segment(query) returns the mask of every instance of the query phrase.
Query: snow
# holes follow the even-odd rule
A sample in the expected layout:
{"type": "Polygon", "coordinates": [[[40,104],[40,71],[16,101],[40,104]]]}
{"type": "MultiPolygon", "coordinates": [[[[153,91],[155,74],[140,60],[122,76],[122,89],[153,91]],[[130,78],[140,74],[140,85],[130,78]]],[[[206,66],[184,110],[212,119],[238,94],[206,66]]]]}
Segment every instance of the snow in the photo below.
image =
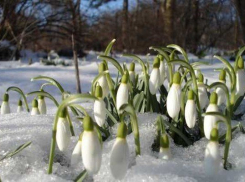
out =
{"type": "MultiPolygon", "coordinates": [[[[82,130],[81,125],[74,117],[72,118],[76,136],[72,138],[69,148],[63,153],[59,151],[57,147],[54,162],[52,175],[47,175],[48,162],[53,122],[56,108],[52,102],[46,99],[48,110],[47,115],[37,116],[32,116],[28,113],[15,113],[19,96],[16,92],[9,92],[10,98],[10,104],[13,114],[0,115],[0,158],[9,151],[28,141],[32,141],[32,144],[14,157],[3,160],[0,164],[0,176],[3,181],[21,181],[25,182],[34,181],[72,181],[84,168],[81,160],[76,166],[70,166],[70,161],[72,152],[78,140],[78,136],[82,130]]],[[[138,114],[141,148],[142,155],[135,158],[134,138],[132,133],[127,136],[130,152],[130,162],[128,171],[123,181],[137,181],[190,182],[221,181],[226,182],[230,181],[245,182],[245,147],[244,143],[245,139],[245,135],[240,133],[236,133],[231,143],[229,161],[232,163],[233,169],[228,171],[224,170],[221,163],[219,174],[209,179],[205,174],[203,166],[204,154],[205,148],[208,142],[205,138],[197,142],[192,146],[185,148],[176,145],[170,139],[170,146],[173,157],[172,160],[166,161],[157,158],[158,153],[152,152],[151,148],[155,135],[155,128],[154,123],[158,115],[153,113],[145,113],[143,114],[138,114]]],[[[27,65],[27,62],[0,62],[0,97],[4,94],[5,90],[10,86],[16,86],[21,88],[26,93],[40,89],[40,87],[43,81],[30,81],[31,78],[39,75],[43,75],[52,77],[61,83],[65,90],[72,93],[76,93],[75,76],[75,72],[73,66],[64,67],[62,66],[45,66],[36,61],[31,65],[27,65]]],[[[80,61],[79,65],[81,82],[83,92],[89,92],[92,80],[97,74],[98,65],[100,61],[96,59],[98,53],[91,51],[85,61],[80,61]]],[[[112,147],[115,141],[116,130],[117,126],[112,127],[113,134],[103,145],[102,165],[98,174],[92,177],[94,181],[115,181],[110,172],[109,160],[112,147]]],[[[210,83],[218,80],[218,72],[213,72],[214,69],[222,67],[221,63],[214,61],[212,65],[199,66],[210,83]]],[[[58,89],[52,86],[46,86],[45,91],[51,93],[60,103],[61,97],[58,89]]],[[[93,115],[93,103],[82,103],[92,117],[93,115]]],[[[117,72],[114,66],[109,63],[109,69],[113,78],[117,77],[117,72]]],[[[125,62],[129,65],[131,59],[127,59],[117,56],[121,64],[125,62]]],[[[201,61],[211,62],[212,57],[208,56],[201,61]]],[[[139,74],[141,70],[140,65],[136,62],[136,70],[139,74]]],[[[224,146],[220,144],[220,155],[223,156],[224,146]]],[[[28,97],[29,106],[34,97],[28,97]]],[[[84,181],[92,181],[91,175],[84,181]]],[[[233,121],[232,124],[236,125],[238,121],[233,121]]],[[[241,122],[245,125],[245,117],[241,122]]],[[[220,130],[224,132],[224,124],[220,130]]],[[[146,55],[141,57],[146,60],[146,55]]],[[[151,61],[154,56],[149,56],[151,61]]],[[[197,59],[192,55],[193,60],[197,59]]]]}

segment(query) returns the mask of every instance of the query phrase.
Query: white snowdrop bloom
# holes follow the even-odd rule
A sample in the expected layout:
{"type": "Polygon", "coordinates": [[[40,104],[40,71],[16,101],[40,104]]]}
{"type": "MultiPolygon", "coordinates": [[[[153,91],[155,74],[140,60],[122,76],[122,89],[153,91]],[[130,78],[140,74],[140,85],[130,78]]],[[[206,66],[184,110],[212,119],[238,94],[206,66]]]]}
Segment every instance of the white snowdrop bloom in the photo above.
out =
{"type": "Polygon", "coordinates": [[[8,93],[5,93],[3,99],[3,101],[1,107],[1,115],[5,114],[9,114],[11,112],[9,104],[8,100],[9,102],[9,97],[8,93]]]}
{"type": "Polygon", "coordinates": [[[118,89],[116,97],[116,105],[118,112],[120,108],[123,104],[124,104],[128,103],[128,88],[127,81],[128,83],[128,78],[127,74],[124,74],[121,80],[121,83],[118,89]]]}
{"type": "Polygon", "coordinates": [[[40,115],[40,112],[38,108],[38,102],[35,98],[32,102],[32,106],[31,115],[40,115]]]}
{"type": "Polygon", "coordinates": [[[149,84],[149,89],[151,94],[154,95],[155,95],[159,87],[160,77],[160,72],[159,68],[160,64],[160,59],[157,57],[156,57],[153,64],[153,69],[150,75],[149,84]]]}
{"type": "Polygon", "coordinates": [[[185,117],[186,123],[189,128],[193,128],[195,126],[196,122],[197,113],[196,110],[196,105],[194,99],[194,94],[193,90],[190,90],[188,93],[188,99],[186,103],[185,110],[185,117]]]}
{"type": "MultiPolygon", "coordinates": [[[[98,79],[98,82],[101,87],[102,87],[103,93],[103,98],[107,97],[109,93],[109,88],[107,80],[105,75],[104,75],[98,79]]],[[[99,73],[100,73],[107,70],[105,63],[102,62],[99,66],[99,73]]]]}
{"type": "MultiPolygon", "coordinates": [[[[226,94],[224,90],[222,88],[218,87],[217,89],[216,87],[216,92],[218,96],[218,100],[217,105],[219,106],[226,103],[226,94]]],[[[226,72],[225,70],[221,70],[219,77],[219,82],[224,83],[225,85],[226,81],[226,72]]]]}
{"type": "Polygon", "coordinates": [[[92,118],[89,116],[85,116],[83,122],[84,130],[82,138],[82,158],[84,166],[88,173],[91,175],[98,173],[99,170],[101,165],[102,155],[102,147],[97,134],[95,130],[94,131],[94,126],[92,118]]]}
{"type": "Polygon", "coordinates": [[[97,100],[95,100],[94,105],[94,117],[97,124],[101,127],[104,125],[106,117],[106,107],[102,97],[103,96],[103,92],[101,86],[96,86],[95,96],[99,99],[97,100]]]}
{"type": "Polygon", "coordinates": [[[180,109],[181,98],[180,94],[181,92],[180,79],[181,77],[179,72],[177,72],[174,74],[173,83],[168,93],[167,100],[167,111],[170,117],[173,119],[177,116],[178,116],[180,109]]]}
{"type": "Polygon", "coordinates": [[[211,133],[210,140],[206,147],[205,152],[204,166],[205,172],[207,176],[213,176],[218,173],[218,172],[220,168],[221,158],[219,152],[218,135],[218,130],[215,128],[214,128],[211,133]]]}
{"type": "MultiPolygon", "coordinates": [[[[209,139],[210,139],[210,135],[213,128],[218,127],[218,124],[215,123],[218,121],[218,117],[216,116],[208,115],[204,117],[204,133],[206,138],[209,139]]],[[[219,112],[218,106],[217,105],[217,101],[218,97],[216,93],[214,92],[213,92],[210,97],[210,103],[208,107],[207,108],[206,112],[219,112]]]]}
{"type": "Polygon", "coordinates": [[[198,96],[201,109],[203,109],[207,106],[209,101],[208,98],[207,90],[205,84],[203,82],[203,78],[204,80],[202,73],[199,73],[198,78],[197,87],[198,85],[198,96]]]}
{"type": "Polygon", "coordinates": [[[126,138],[127,134],[127,127],[123,121],[119,124],[117,135],[117,136],[116,140],[111,151],[110,162],[110,166],[111,172],[114,178],[117,179],[123,179],[126,174],[128,168],[129,162],[129,149],[126,138]]]}
{"type": "Polygon", "coordinates": [[[242,58],[243,57],[240,57],[237,63],[236,77],[237,79],[236,88],[236,92],[238,93],[235,93],[239,96],[243,96],[245,92],[245,75],[244,66],[244,62],[242,58]]]}
{"type": "Polygon", "coordinates": [[[164,82],[166,76],[165,75],[165,64],[164,59],[162,55],[158,55],[158,56],[160,60],[160,64],[159,68],[160,74],[159,86],[161,86],[164,82]]]}
{"type": "Polygon", "coordinates": [[[135,83],[135,64],[133,61],[130,65],[129,70],[129,74],[130,80],[134,85],[135,83]]]}
{"type": "Polygon", "coordinates": [[[46,104],[46,103],[43,96],[39,96],[38,102],[38,106],[40,113],[41,114],[45,115],[47,113],[46,104]]]}
{"type": "Polygon", "coordinates": [[[19,99],[17,109],[17,113],[21,113],[23,110],[22,101],[20,100],[19,99]]]}
{"type": "Polygon", "coordinates": [[[167,134],[162,134],[161,138],[160,139],[160,145],[159,158],[166,160],[170,160],[172,157],[172,156],[169,146],[169,140],[167,134]]]}
{"type": "Polygon", "coordinates": [[[60,115],[58,119],[57,125],[56,138],[57,145],[60,151],[62,151],[62,152],[66,150],[70,142],[71,136],[70,128],[69,126],[69,122],[67,121],[65,111],[63,111],[60,115]]]}
{"type": "Polygon", "coordinates": [[[71,160],[71,166],[74,166],[82,160],[82,134],[81,134],[77,143],[72,153],[71,160]]]}

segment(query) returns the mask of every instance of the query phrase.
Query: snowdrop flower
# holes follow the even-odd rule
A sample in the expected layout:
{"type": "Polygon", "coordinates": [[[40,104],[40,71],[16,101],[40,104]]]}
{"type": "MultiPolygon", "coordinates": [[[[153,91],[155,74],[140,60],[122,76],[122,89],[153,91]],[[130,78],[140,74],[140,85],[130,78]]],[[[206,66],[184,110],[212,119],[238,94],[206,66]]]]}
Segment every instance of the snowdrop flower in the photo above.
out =
{"type": "Polygon", "coordinates": [[[57,145],[60,151],[62,151],[62,152],[66,150],[70,142],[71,134],[69,124],[66,118],[66,110],[65,110],[61,112],[58,119],[57,126],[56,139],[57,145]]]}
{"type": "Polygon", "coordinates": [[[198,96],[200,104],[201,109],[204,109],[208,104],[208,100],[209,102],[208,98],[207,91],[205,84],[203,82],[204,79],[202,73],[199,73],[198,78],[197,87],[198,85],[198,96]]]}
{"type": "Polygon", "coordinates": [[[207,176],[212,176],[218,173],[219,169],[220,169],[220,165],[221,159],[219,152],[218,135],[218,130],[217,128],[213,128],[211,133],[210,140],[206,147],[205,153],[204,166],[205,172],[207,176]]]}
{"type": "Polygon", "coordinates": [[[103,96],[103,92],[101,86],[96,86],[95,95],[99,100],[95,100],[94,105],[94,115],[96,123],[101,127],[104,125],[106,117],[106,111],[105,109],[106,107],[102,97],[103,96]]]}
{"type": "Polygon", "coordinates": [[[10,109],[9,103],[8,100],[9,102],[9,97],[8,93],[5,93],[3,97],[3,101],[1,107],[1,112],[2,116],[4,114],[9,114],[11,112],[10,109]]]}
{"type": "Polygon", "coordinates": [[[159,69],[160,63],[160,59],[157,57],[156,57],[153,64],[153,69],[150,76],[149,83],[149,89],[151,94],[154,95],[155,95],[159,86],[160,78],[160,73],[159,69]]]}
{"type": "MultiPolygon", "coordinates": [[[[106,77],[104,74],[103,76],[98,79],[98,82],[99,84],[102,88],[103,92],[103,98],[107,97],[107,96],[109,92],[109,88],[106,77]]],[[[101,62],[103,63],[100,63],[99,68],[99,73],[100,73],[107,70],[105,63],[101,62]]]]}
{"type": "Polygon", "coordinates": [[[181,77],[179,72],[176,72],[174,75],[173,79],[173,83],[169,91],[167,98],[167,111],[170,117],[173,119],[178,116],[180,109],[181,98],[180,96],[181,90],[180,81],[181,77]]]}
{"type": "Polygon", "coordinates": [[[73,166],[77,164],[82,158],[82,138],[83,132],[79,137],[79,139],[72,153],[71,160],[71,166],[73,166]]]}
{"type": "Polygon", "coordinates": [[[40,115],[40,112],[38,108],[38,102],[35,98],[34,100],[33,98],[32,105],[31,115],[40,115]]]}
{"type": "Polygon", "coordinates": [[[237,64],[236,77],[237,78],[236,91],[238,93],[235,93],[239,96],[243,96],[245,92],[245,75],[244,66],[244,62],[242,58],[243,57],[240,57],[237,64]]]}
{"type": "Polygon", "coordinates": [[[160,138],[160,145],[159,158],[166,160],[168,160],[172,158],[172,156],[169,146],[169,141],[168,137],[166,133],[164,133],[160,138]]]}
{"type": "Polygon", "coordinates": [[[196,77],[198,78],[198,75],[202,72],[198,69],[195,69],[194,72],[196,77]]]}
{"type": "Polygon", "coordinates": [[[163,83],[165,79],[165,64],[164,59],[162,55],[158,55],[158,56],[160,60],[160,68],[159,66],[160,76],[159,85],[160,87],[163,83]]]}
{"type": "Polygon", "coordinates": [[[121,83],[118,89],[116,97],[116,105],[118,112],[120,108],[123,104],[124,104],[128,103],[128,88],[127,84],[128,80],[128,75],[126,74],[124,74],[121,80],[121,83]]]}
{"type": "Polygon", "coordinates": [[[44,96],[39,96],[38,101],[38,106],[40,113],[41,114],[45,115],[47,113],[46,104],[45,99],[44,101],[44,96]]]}
{"type": "Polygon", "coordinates": [[[89,116],[85,116],[83,120],[83,124],[84,130],[82,138],[82,158],[85,169],[87,170],[90,175],[98,173],[99,170],[101,165],[102,155],[102,147],[97,134],[95,130],[94,131],[94,126],[92,118],[89,116]]]}
{"type": "Polygon", "coordinates": [[[127,127],[126,125],[122,120],[118,128],[117,137],[112,149],[111,153],[110,162],[110,166],[111,172],[114,178],[117,179],[123,179],[126,174],[128,168],[129,162],[129,149],[126,138],[127,134],[127,127]]]}
{"type": "Polygon", "coordinates": [[[18,102],[17,113],[19,113],[23,111],[22,101],[20,99],[18,102]]]}
{"type": "MultiPolygon", "coordinates": [[[[222,88],[218,87],[216,90],[216,92],[218,96],[218,100],[217,105],[219,106],[223,104],[225,104],[226,100],[226,94],[224,90],[222,88]]],[[[219,77],[219,82],[220,82],[225,84],[226,82],[226,77],[225,79],[226,75],[226,71],[225,70],[221,70],[219,77]]]]}
{"type": "Polygon", "coordinates": [[[129,74],[130,80],[133,84],[134,86],[135,82],[135,64],[133,61],[130,65],[129,70],[129,74]]]}
{"type": "Polygon", "coordinates": [[[196,109],[196,105],[194,99],[194,94],[193,90],[190,90],[188,93],[188,99],[186,103],[185,110],[185,117],[186,123],[189,128],[193,128],[195,126],[196,122],[196,118],[197,114],[196,109]]]}
{"type": "MultiPolygon", "coordinates": [[[[218,121],[218,117],[216,116],[209,115],[204,117],[204,133],[206,138],[209,139],[210,139],[210,136],[212,129],[218,127],[218,124],[215,123],[218,121]]],[[[219,110],[217,104],[217,102],[218,98],[217,93],[213,92],[210,97],[210,103],[208,107],[207,108],[206,112],[218,112],[219,110]]]]}

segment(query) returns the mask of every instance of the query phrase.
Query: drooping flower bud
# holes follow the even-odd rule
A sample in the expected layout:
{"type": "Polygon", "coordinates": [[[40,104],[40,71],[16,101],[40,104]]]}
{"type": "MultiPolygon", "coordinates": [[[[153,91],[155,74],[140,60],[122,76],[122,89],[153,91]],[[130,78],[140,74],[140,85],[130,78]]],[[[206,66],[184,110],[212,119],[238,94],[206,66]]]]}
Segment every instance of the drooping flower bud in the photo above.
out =
{"type": "Polygon", "coordinates": [[[35,98],[34,100],[33,98],[32,105],[31,115],[40,115],[40,112],[38,108],[38,102],[35,98]]]}
{"type": "Polygon", "coordinates": [[[66,118],[66,110],[63,110],[59,115],[58,121],[57,124],[56,139],[57,145],[60,151],[62,151],[62,152],[66,150],[70,142],[71,134],[69,124],[66,118]]]}
{"type": "Polygon", "coordinates": [[[94,126],[92,118],[89,116],[85,116],[83,120],[83,124],[84,130],[82,138],[82,158],[85,169],[87,170],[90,175],[98,173],[99,170],[101,165],[102,155],[102,147],[99,140],[98,136],[95,130],[94,131],[94,126]]]}
{"type": "Polygon", "coordinates": [[[126,138],[127,134],[127,127],[126,125],[122,120],[118,127],[117,137],[112,149],[111,153],[110,162],[110,166],[111,172],[114,178],[117,179],[123,179],[126,174],[128,168],[129,162],[129,149],[126,138]]]}
{"type": "Polygon", "coordinates": [[[159,86],[160,78],[160,72],[159,68],[160,64],[160,59],[157,57],[156,57],[153,64],[153,69],[150,76],[149,83],[149,89],[151,94],[154,95],[155,95],[159,86]]]}
{"type": "Polygon", "coordinates": [[[178,116],[180,109],[181,98],[180,96],[181,90],[180,81],[181,77],[179,72],[176,72],[174,75],[173,79],[173,83],[169,91],[167,98],[167,111],[170,117],[174,119],[177,115],[178,116]]]}
{"type": "Polygon", "coordinates": [[[245,92],[245,75],[244,66],[244,62],[241,56],[240,57],[237,64],[236,76],[237,80],[236,87],[236,94],[239,96],[243,96],[245,92]]]}
{"type": "MultiPolygon", "coordinates": [[[[103,98],[107,97],[107,96],[109,92],[109,88],[106,77],[104,74],[103,76],[98,79],[98,82],[99,84],[102,88],[103,92],[103,98]]],[[[107,70],[105,63],[101,62],[103,63],[100,63],[99,68],[99,73],[100,73],[107,70]]]]}
{"type": "Polygon", "coordinates": [[[218,173],[219,169],[220,169],[220,165],[221,159],[219,152],[218,135],[218,130],[217,128],[213,128],[210,136],[210,140],[208,144],[207,145],[205,152],[204,166],[205,172],[207,176],[212,176],[218,173]]]}
{"type": "Polygon", "coordinates": [[[19,113],[23,111],[22,100],[20,98],[18,102],[17,113],[19,113]]]}
{"type": "Polygon", "coordinates": [[[129,70],[129,74],[130,80],[134,85],[135,83],[135,64],[133,61],[130,65],[129,70]]]}
{"type": "MultiPolygon", "coordinates": [[[[213,128],[219,127],[217,126],[219,125],[215,123],[218,121],[218,117],[216,116],[208,115],[204,117],[204,133],[206,138],[209,139],[210,139],[210,134],[213,128]]],[[[208,107],[207,108],[206,112],[218,112],[219,110],[217,104],[217,102],[218,98],[217,93],[213,92],[210,97],[210,103],[208,107]]]]}
{"type": "Polygon", "coordinates": [[[106,109],[105,111],[106,107],[104,101],[102,97],[103,97],[103,92],[101,86],[97,85],[99,86],[96,86],[95,95],[99,100],[95,100],[94,105],[94,117],[97,124],[101,127],[104,125],[106,117],[106,109]]]}
{"type": "MultiPolygon", "coordinates": [[[[217,105],[219,106],[223,104],[225,104],[226,100],[226,94],[224,90],[222,88],[218,87],[216,90],[216,92],[218,96],[218,100],[217,105]]],[[[221,70],[219,77],[219,82],[220,82],[225,84],[226,80],[226,72],[225,70],[221,70]]]]}
{"type": "Polygon", "coordinates": [[[39,96],[38,101],[38,106],[40,113],[41,114],[45,115],[47,113],[46,104],[45,99],[44,101],[44,96],[39,96]]]}
{"type": "Polygon", "coordinates": [[[8,93],[5,93],[3,97],[3,101],[1,107],[1,112],[2,116],[4,114],[8,114],[12,111],[10,111],[9,101],[9,97],[8,93]]]}
{"type": "Polygon", "coordinates": [[[161,135],[160,140],[160,145],[159,158],[166,160],[168,160],[172,158],[172,156],[169,146],[169,141],[168,137],[166,133],[165,133],[161,135]]]}
{"type": "Polygon", "coordinates": [[[197,87],[198,85],[198,96],[200,104],[201,109],[204,109],[208,104],[208,100],[209,102],[208,98],[207,91],[205,84],[203,82],[204,79],[202,73],[199,73],[198,78],[197,87]]]}
{"type": "Polygon", "coordinates": [[[159,86],[161,86],[164,82],[166,76],[165,75],[165,64],[163,56],[161,54],[159,55],[158,56],[160,60],[160,68],[159,66],[160,75],[159,86]]]}
{"type": "Polygon", "coordinates": [[[186,123],[189,128],[193,128],[195,126],[196,122],[197,113],[196,110],[196,105],[194,99],[194,94],[193,90],[190,90],[188,93],[188,99],[186,103],[185,112],[185,117],[186,123]]]}
{"type": "Polygon", "coordinates": [[[121,80],[121,83],[118,89],[116,97],[116,104],[118,112],[120,108],[123,104],[124,104],[128,103],[128,85],[127,87],[128,80],[128,75],[126,74],[124,74],[121,80]]]}

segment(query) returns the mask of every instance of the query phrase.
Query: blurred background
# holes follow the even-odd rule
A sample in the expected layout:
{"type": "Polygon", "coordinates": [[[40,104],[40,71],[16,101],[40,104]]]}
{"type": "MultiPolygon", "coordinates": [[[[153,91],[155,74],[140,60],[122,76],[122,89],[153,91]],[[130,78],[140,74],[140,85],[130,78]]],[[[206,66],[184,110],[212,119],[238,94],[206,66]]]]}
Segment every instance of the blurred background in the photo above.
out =
{"type": "Polygon", "coordinates": [[[149,50],[149,46],[165,46],[171,43],[178,44],[190,52],[200,57],[205,55],[208,51],[221,50],[227,52],[234,52],[245,43],[245,0],[0,0],[0,59],[20,59],[22,50],[42,51],[46,53],[55,50],[59,55],[63,56],[72,57],[75,52],[80,57],[84,56],[87,50],[102,51],[113,38],[117,39],[117,43],[115,44],[114,51],[141,54],[146,54],[149,50]]]}

